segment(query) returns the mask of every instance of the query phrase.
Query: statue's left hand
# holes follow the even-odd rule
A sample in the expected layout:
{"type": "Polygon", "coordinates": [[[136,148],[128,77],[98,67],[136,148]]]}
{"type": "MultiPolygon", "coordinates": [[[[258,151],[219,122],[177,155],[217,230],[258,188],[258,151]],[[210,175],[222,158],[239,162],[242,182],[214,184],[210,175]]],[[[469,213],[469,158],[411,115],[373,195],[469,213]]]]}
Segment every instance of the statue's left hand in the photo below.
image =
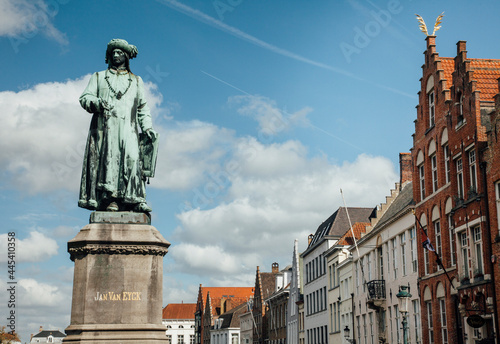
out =
{"type": "Polygon", "coordinates": [[[150,139],[154,140],[158,137],[158,133],[152,129],[148,129],[146,130],[146,134],[150,139]]]}

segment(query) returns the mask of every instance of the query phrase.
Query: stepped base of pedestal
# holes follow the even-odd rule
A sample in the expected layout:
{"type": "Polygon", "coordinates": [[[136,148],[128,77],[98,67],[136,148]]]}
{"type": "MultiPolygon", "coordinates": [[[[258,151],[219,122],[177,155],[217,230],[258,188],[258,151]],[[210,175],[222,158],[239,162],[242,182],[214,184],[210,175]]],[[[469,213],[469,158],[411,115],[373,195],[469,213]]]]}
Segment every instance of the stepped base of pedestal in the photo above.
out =
{"type": "Polygon", "coordinates": [[[110,324],[100,324],[98,325],[70,325],[65,331],[67,335],[64,339],[64,343],[79,344],[105,344],[109,343],[124,344],[167,344],[165,326],[159,325],[128,324],[124,325],[110,324]]]}

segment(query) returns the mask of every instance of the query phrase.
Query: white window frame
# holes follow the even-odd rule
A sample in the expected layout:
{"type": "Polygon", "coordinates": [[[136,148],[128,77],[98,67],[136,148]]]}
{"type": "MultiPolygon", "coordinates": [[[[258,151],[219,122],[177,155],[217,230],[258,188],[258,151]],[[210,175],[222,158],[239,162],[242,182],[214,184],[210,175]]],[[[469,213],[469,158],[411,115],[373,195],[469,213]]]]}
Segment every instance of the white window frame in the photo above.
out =
{"type": "Polygon", "coordinates": [[[427,95],[428,96],[429,110],[429,127],[433,127],[435,124],[435,93],[433,88],[427,95]]]}
{"type": "Polygon", "coordinates": [[[497,224],[499,236],[500,234],[500,181],[497,181],[495,184],[495,193],[496,201],[497,219],[497,224]]]}
{"type": "Polygon", "coordinates": [[[394,279],[397,279],[398,274],[398,270],[397,251],[397,238],[395,237],[391,239],[392,256],[393,266],[393,270],[394,274],[393,275],[394,279]]]}
{"type": "Polygon", "coordinates": [[[401,252],[401,260],[402,260],[401,264],[402,270],[402,276],[406,276],[407,275],[406,262],[406,232],[404,232],[399,235],[400,240],[401,252]]]}
{"type": "Polygon", "coordinates": [[[456,237],[454,231],[454,227],[452,221],[452,215],[448,213],[448,224],[450,239],[450,262],[451,266],[456,266],[456,237]]]}
{"type": "Polygon", "coordinates": [[[477,192],[478,188],[477,187],[477,171],[476,158],[476,154],[475,150],[470,150],[468,154],[469,156],[469,161],[470,181],[470,187],[471,191],[476,192],[477,192]]]}
{"type": "Polygon", "coordinates": [[[433,193],[437,191],[438,189],[438,179],[437,162],[437,158],[436,154],[435,154],[430,157],[431,162],[431,166],[432,172],[431,171],[432,181],[432,187],[433,193]]]}
{"type": "Polygon", "coordinates": [[[448,338],[447,324],[446,317],[446,302],[445,298],[440,298],[439,300],[440,312],[441,332],[441,336],[442,344],[447,344],[449,343],[448,338]]]}
{"type": "Polygon", "coordinates": [[[419,173],[420,187],[420,192],[421,200],[424,200],[425,198],[425,170],[423,162],[420,166],[418,166],[419,173]]]}
{"type": "MultiPolygon", "coordinates": [[[[442,257],[442,240],[441,231],[440,220],[437,220],[433,222],[435,238],[435,242],[436,248],[435,246],[436,253],[440,256],[438,257],[442,257]]],[[[437,270],[441,270],[442,268],[437,263],[437,270]]]]}
{"type": "Polygon", "coordinates": [[[447,185],[450,181],[450,170],[451,162],[450,155],[449,146],[448,144],[444,146],[444,153],[445,171],[445,175],[446,183],[447,185]]]}
{"type": "Polygon", "coordinates": [[[417,255],[416,238],[416,227],[413,227],[409,229],[410,244],[411,258],[412,272],[414,273],[418,272],[418,259],[417,255]]]}
{"type": "Polygon", "coordinates": [[[456,162],[457,180],[457,186],[458,198],[460,199],[464,199],[464,193],[463,174],[463,165],[462,158],[458,158],[456,162]]]}
{"type": "Polygon", "coordinates": [[[463,277],[467,278],[468,279],[470,278],[469,259],[469,249],[468,244],[467,231],[464,231],[460,233],[460,238],[461,256],[462,260],[461,265],[462,265],[463,277]]]}
{"type": "Polygon", "coordinates": [[[425,304],[426,304],[426,308],[428,324],[429,343],[432,344],[434,343],[434,336],[433,323],[432,306],[432,302],[430,301],[426,301],[425,304]]]}
{"type": "Polygon", "coordinates": [[[475,269],[474,274],[478,273],[479,274],[484,274],[484,268],[482,252],[482,237],[481,228],[480,226],[476,226],[471,229],[472,231],[471,235],[472,234],[474,249],[475,263],[476,263],[474,267],[475,269]]]}
{"type": "Polygon", "coordinates": [[[412,300],[413,310],[414,321],[415,329],[415,343],[420,343],[420,335],[419,331],[420,327],[420,306],[419,299],[415,300],[412,300]]]}

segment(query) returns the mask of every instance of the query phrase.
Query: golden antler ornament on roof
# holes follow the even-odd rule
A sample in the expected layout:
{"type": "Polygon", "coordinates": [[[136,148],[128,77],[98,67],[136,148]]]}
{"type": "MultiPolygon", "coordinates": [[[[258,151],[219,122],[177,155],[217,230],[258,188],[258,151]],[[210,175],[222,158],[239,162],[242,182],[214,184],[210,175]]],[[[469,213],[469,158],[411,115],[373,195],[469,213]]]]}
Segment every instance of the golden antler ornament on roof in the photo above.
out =
{"type": "MultiPolygon", "coordinates": [[[[419,28],[422,32],[428,36],[429,36],[428,30],[426,25],[423,19],[420,15],[416,14],[417,19],[419,23],[419,28]]],[[[442,12],[437,18],[435,24],[434,23],[434,28],[432,34],[432,35],[436,35],[435,34],[441,27],[440,25],[444,16],[444,12],[442,12]]]]}

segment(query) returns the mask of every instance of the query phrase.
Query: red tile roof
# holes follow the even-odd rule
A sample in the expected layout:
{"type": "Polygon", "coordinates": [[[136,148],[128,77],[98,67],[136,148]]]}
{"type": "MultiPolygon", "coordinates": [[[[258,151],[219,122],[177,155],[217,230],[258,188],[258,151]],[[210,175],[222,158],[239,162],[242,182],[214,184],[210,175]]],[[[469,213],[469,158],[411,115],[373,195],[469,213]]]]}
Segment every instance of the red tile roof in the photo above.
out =
{"type": "Polygon", "coordinates": [[[196,303],[182,303],[180,304],[168,304],[163,310],[162,319],[194,319],[195,310],[196,310],[196,303]]]}
{"type": "Polygon", "coordinates": [[[470,67],[473,72],[473,80],[477,81],[476,87],[480,92],[480,100],[485,101],[494,101],[494,97],[498,92],[498,82],[497,80],[500,76],[500,60],[482,59],[471,59],[470,67]]]}
{"type": "Polygon", "coordinates": [[[444,57],[440,57],[441,62],[441,66],[443,70],[444,74],[444,79],[447,79],[446,86],[448,90],[451,87],[452,83],[452,74],[455,68],[454,58],[444,57]]]}
{"type": "Polygon", "coordinates": [[[199,303],[201,302],[200,306],[204,308],[206,304],[207,297],[207,293],[209,292],[211,301],[212,308],[212,312],[213,316],[217,316],[221,314],[224,310],[221,310],[222,300],[230,300],[230,302],[225,305],[229,305],[229,309],[226,309],[225,311],[228,311],[233,308],[245,303],[254,296],[254,287],[202,287],[200,284],[200,288],[198,302],[199,303]],[[200,293],[202,298],[200,301],[200,293]]]}
{"type": "Polygon", "coordinates": [[[366,232],[366,227],[370,225],[370,223],[358,222],[359,223],[355,223],[352,227],[352,231],[349,229],[339,240],[338,245],[353,245],[354,243],[352,232],[354,232],[355,238],[357,240],[361,239],[361,234],[366,232]]]}

